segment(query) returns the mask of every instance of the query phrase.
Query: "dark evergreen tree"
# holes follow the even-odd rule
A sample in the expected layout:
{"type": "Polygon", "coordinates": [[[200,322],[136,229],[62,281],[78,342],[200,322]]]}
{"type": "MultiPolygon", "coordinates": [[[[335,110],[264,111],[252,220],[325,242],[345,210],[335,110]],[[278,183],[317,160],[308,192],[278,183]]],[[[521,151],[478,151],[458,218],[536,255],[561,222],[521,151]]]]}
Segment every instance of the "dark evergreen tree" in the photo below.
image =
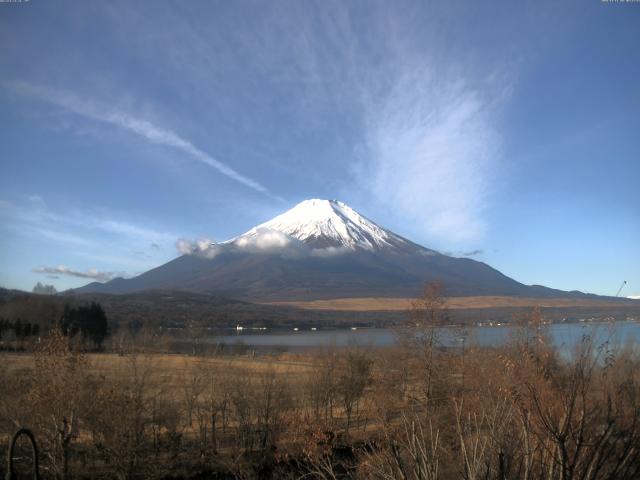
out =
{"type": "Polygon", "coordinates": [[[16,338],[20,338],[22,335],[22,321],[19,319],[18,318],[14,324],[14,328],[15,336],[16,338]]]}
{"type": "Polygon", "coordinates": [[[64,335],[69,337],[73,337],[78,333],[79,329],[79,320],[78,309],[72,308],[66,303],[60,322],[60,326],[64,335]]]}
{"type": "Polygon", "coordinates": [[[30,322],[26,322],[23,326],[22,331],[22,336],[24,337],[28,337],[32,335],[32,325],[30,322]]]}
{"type": "Polygon", "coordinates": [[[102,307],[98,303],[92,302],[88,309],[86,327],[83,334],[94,342],[98,348],[102,348],[102,345],[108,333],[108,324],[106,315],[102,307]]]}
{"type": "Polygon", "coordinates": [[[108,334],[108,323],[106,315],[100,304],[93,302],[88,306],[80,306],[76,308],[72,308],[66,305],[60,322],[63,333],[67,336],[71,337],[80,333],[84,338],[93,341],[98,348],[102,348],[104,340],[108,334]]]}

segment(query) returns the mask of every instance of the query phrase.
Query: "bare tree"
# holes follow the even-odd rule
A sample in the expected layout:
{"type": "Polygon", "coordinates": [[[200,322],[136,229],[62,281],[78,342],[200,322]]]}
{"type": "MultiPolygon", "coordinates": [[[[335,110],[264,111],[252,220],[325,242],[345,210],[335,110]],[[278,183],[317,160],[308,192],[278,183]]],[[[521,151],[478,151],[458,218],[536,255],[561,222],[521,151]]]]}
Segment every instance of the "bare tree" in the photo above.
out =
{"type": "Polygon", "coordinates": [[[279,434],[286,428],[286,414],[291,405],[291,398],[289,389],[287,384],[280,380],[273,369],[268,369],[259,376],[257,390],[255,397],[255,408],[257,419],[257,427],[259,435],[260,448],[264,449],[275,444],[279,434]]]}
{"type": "Polygon", "coordinates": [[[228,383],[226,369],[220,370],[205,364],[200,367],[203,384],[203,389],[196,404],[196,414],[198,421],[201,453],[204,454],[210,443],[213,454],[217,453],[219,441],[218,434],[218,429],[221,425],[224,432],[228,415],[229,395],[227,388],[228,383]]]}
{"type": "Polygon", "coordinates": [[[350,349],[343,358],[343,363],[340,367],[338,379],[338,389],[346,417],[346,432],[349,433],[352,417],[354,412],[354,408],[357,409],[359,402],[371,380],[371,374],[373,362],[366,352],[354,349],[350,349]]]}
{"type": "Polygon", "coordinates": [[[122,479],[129,479],[140,473],[142,466],[152,467],[152,463],[142,462],[148,453],[148,442],[154,421],[154,406],[157,397],[150,391],[150,384],[153,373],[153,360],[151,356],[141,356],[134,353],[127,357],[126,374],[119,375],[97,391],[93,400],[94,407],[91,415],[86,421],[96,447],[107,463],[113,466],[115,477],[122,479]]]}
{"type": "Polygon", "coordinates": [[[439,431],[434,428],[431,421],[423,419],[416,412],[402,411],[398,422],[394,424],[388,423],[384,424],[382,430],[384,441],[378,449],[364,455],[361,469],[366,478],[385,479],[418,480],[436,480],[441,477],[440,463],[443,450],[439,431]]]}
{"type": "Polygon", "coordinates": [[[404,342],[415,354],[420,366],[422,391],[423,399],[426,403],[430,402],[433,396],[433,382],[436,371],[435,358],[436,349],[439,343],[439,328],[446,322],[448,315],[443,285],[439,282],[429,282],[424,287],[422,295],[413,301],[410,308],[408,320],[403,331],[404,342]]]}
{"type": "Polygon", "coordinates": [[[455,414],[459,451],[459,458],[461,465],[461,477],[466,480],[477,480],[489,478],[501,478],[501,453],[499,445],[503,431],[510,425],[511,407],[508,402],[501,401],[489,411],[465,411],[464,402],[453,400],[455,414]]]}
{"type": "Polygon", "coordinates": [[[337,354],[335,349],[330,349],[318,355],[313,369],[307,376],[305,383],[305,391],[314,415],[316,423],[322,418],[325,424],[331,422],[333,418],[333,411],[337,393],[337,354]]]}
{"type": "Polygon", "coordinates": [[[190,339],[191,345],[192,355],[197,356],[200,352],[200,341],[204,334],[205,330],[202,322],[194,319],[193,319],[186,325],[186,333],[190,339]]]}
{"type": "Polygon", "coordinates": [[[183,396],[186,413],[186,424],[190,429],[193,425],[193,419],[194,409],[198,402],[199,397],[204,392],[206,379],[202,370],[191,365],[191,363],[185,360],[185,371],[183,387],[183,396]]]}
{"type": "Polygon", "coordinates": [[[84,355],[71,349],[68,340],[59,329],[53,329],[48,336],[38,347],[34,354],[35,367],[32,374],[31,387],[27,395],[27,400],[32,409],[34,421],[40,437],[45,442],[43,450],[49,461],[54,477],[63,479],[68,478],[72,442],[78,434],[80,416],[86,399],[82,397],[85,392],[84,386],[87,381],[87,360],[84,355]]]}
{"type": "Polygon", "coordinates": [[[245,372],[236,371],[230,379],[228,384],[230,405],[232,406],[234,419],[236,426],[236,446],[250,451],[253,447],[254,437],[253,407],[254,405],[253,398],[253,391],[251,379],[245,372]]]}

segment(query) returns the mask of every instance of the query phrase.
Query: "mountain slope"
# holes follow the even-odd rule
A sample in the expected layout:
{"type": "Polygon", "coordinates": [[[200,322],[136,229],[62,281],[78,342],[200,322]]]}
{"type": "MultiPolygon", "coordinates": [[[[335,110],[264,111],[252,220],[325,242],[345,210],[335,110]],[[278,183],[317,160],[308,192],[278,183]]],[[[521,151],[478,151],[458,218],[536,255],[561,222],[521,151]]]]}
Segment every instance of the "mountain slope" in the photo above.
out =
{"type": "Polygon", "coordinates": [[[453,296],[490,295],[556,297],[582,294],[564,292],[537,286],[525,286],[483,263],[471,259],[450,257],[416,244],[376,224],[340,201],[312,199],[304,201],[281,215],[221,244],[215,244],[192,255],[184,255],[131,279],[115,279],[104,284],[93,283],[76,290],[81,293],[127,293],[151,289],[175,289],[252,299],[289,300],[358,297],[385,297],[416,296],[426,281],[438,280],[443,283],[448,294],[453,296]]]}

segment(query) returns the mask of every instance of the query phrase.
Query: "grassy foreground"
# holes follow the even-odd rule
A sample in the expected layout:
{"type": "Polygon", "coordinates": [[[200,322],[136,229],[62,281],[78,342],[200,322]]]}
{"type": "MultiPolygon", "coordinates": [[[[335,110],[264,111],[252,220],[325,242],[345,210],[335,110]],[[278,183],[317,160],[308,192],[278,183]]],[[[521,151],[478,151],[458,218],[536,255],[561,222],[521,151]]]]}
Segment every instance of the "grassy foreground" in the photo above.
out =
{"type": "MultiPolygon", "coordinates": [[[[55,329],[31,353],[0,353],[0,443],[4,449],[12,432],[21,425],[32,429],[39,443],[42,473],[45,478],[236,478],[519,479],[634,479],[640,476],[640,358],[634,346],[596,345],[588,335],[574,352],[558,352],[551,347],[539,318],[531,317],[504,348],[480,349],[463,342],[459,349],[439,349],[434,312],[425,311],[420,322],[409,323],[399,334],[401,341],[395,348],[370,350],[355,347],[297,355],[205,357],[158,353],[151,342],[135,337],[123,353],[85,353],[55,329]]],[[[30,468],[23,444],[17,455],[22,472],[30,468]]]]}
{"type": "MultiPolygon", "coordinates": [[[[520,308],[524,307],[557,308],[586,307],[611,308],[629,305],[633,307],[635,303],[625,299],[605,298],[596,299],[590,298],[538,298],[503,296],[468,296],[466,297],[448,297],[445,304],[449,310],[468,309],[520,308]]],[[[268,305],[277,305],[288,306],[311,310],[332,311],[407,311],[415,300],[414,298],[387,298],[383,297],[369,298],[344,298],[304,301],[286,301],[264,303],[268,305]]]]}

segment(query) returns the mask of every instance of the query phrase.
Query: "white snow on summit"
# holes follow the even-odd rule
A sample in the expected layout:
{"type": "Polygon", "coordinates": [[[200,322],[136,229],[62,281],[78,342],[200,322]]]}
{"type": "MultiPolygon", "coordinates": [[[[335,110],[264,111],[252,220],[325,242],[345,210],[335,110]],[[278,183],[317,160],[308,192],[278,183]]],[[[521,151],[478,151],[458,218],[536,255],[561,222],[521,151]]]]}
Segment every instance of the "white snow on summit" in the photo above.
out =
{"type": "Polygon", "coordinates": [[[346,248],[351,249],[360,248],[368,250],[391,248],[411,249],[420,248],[399,236],[381,227],[364,217],[342,202],[334,200],[311,199],[304,201],[282,214],[268,221],[253,228],[244,234],[228,241],[231,243],[245,243],[256,237],[262,237],[265,232],[276,231],[298,240],[315,248],[346,248]]]}

